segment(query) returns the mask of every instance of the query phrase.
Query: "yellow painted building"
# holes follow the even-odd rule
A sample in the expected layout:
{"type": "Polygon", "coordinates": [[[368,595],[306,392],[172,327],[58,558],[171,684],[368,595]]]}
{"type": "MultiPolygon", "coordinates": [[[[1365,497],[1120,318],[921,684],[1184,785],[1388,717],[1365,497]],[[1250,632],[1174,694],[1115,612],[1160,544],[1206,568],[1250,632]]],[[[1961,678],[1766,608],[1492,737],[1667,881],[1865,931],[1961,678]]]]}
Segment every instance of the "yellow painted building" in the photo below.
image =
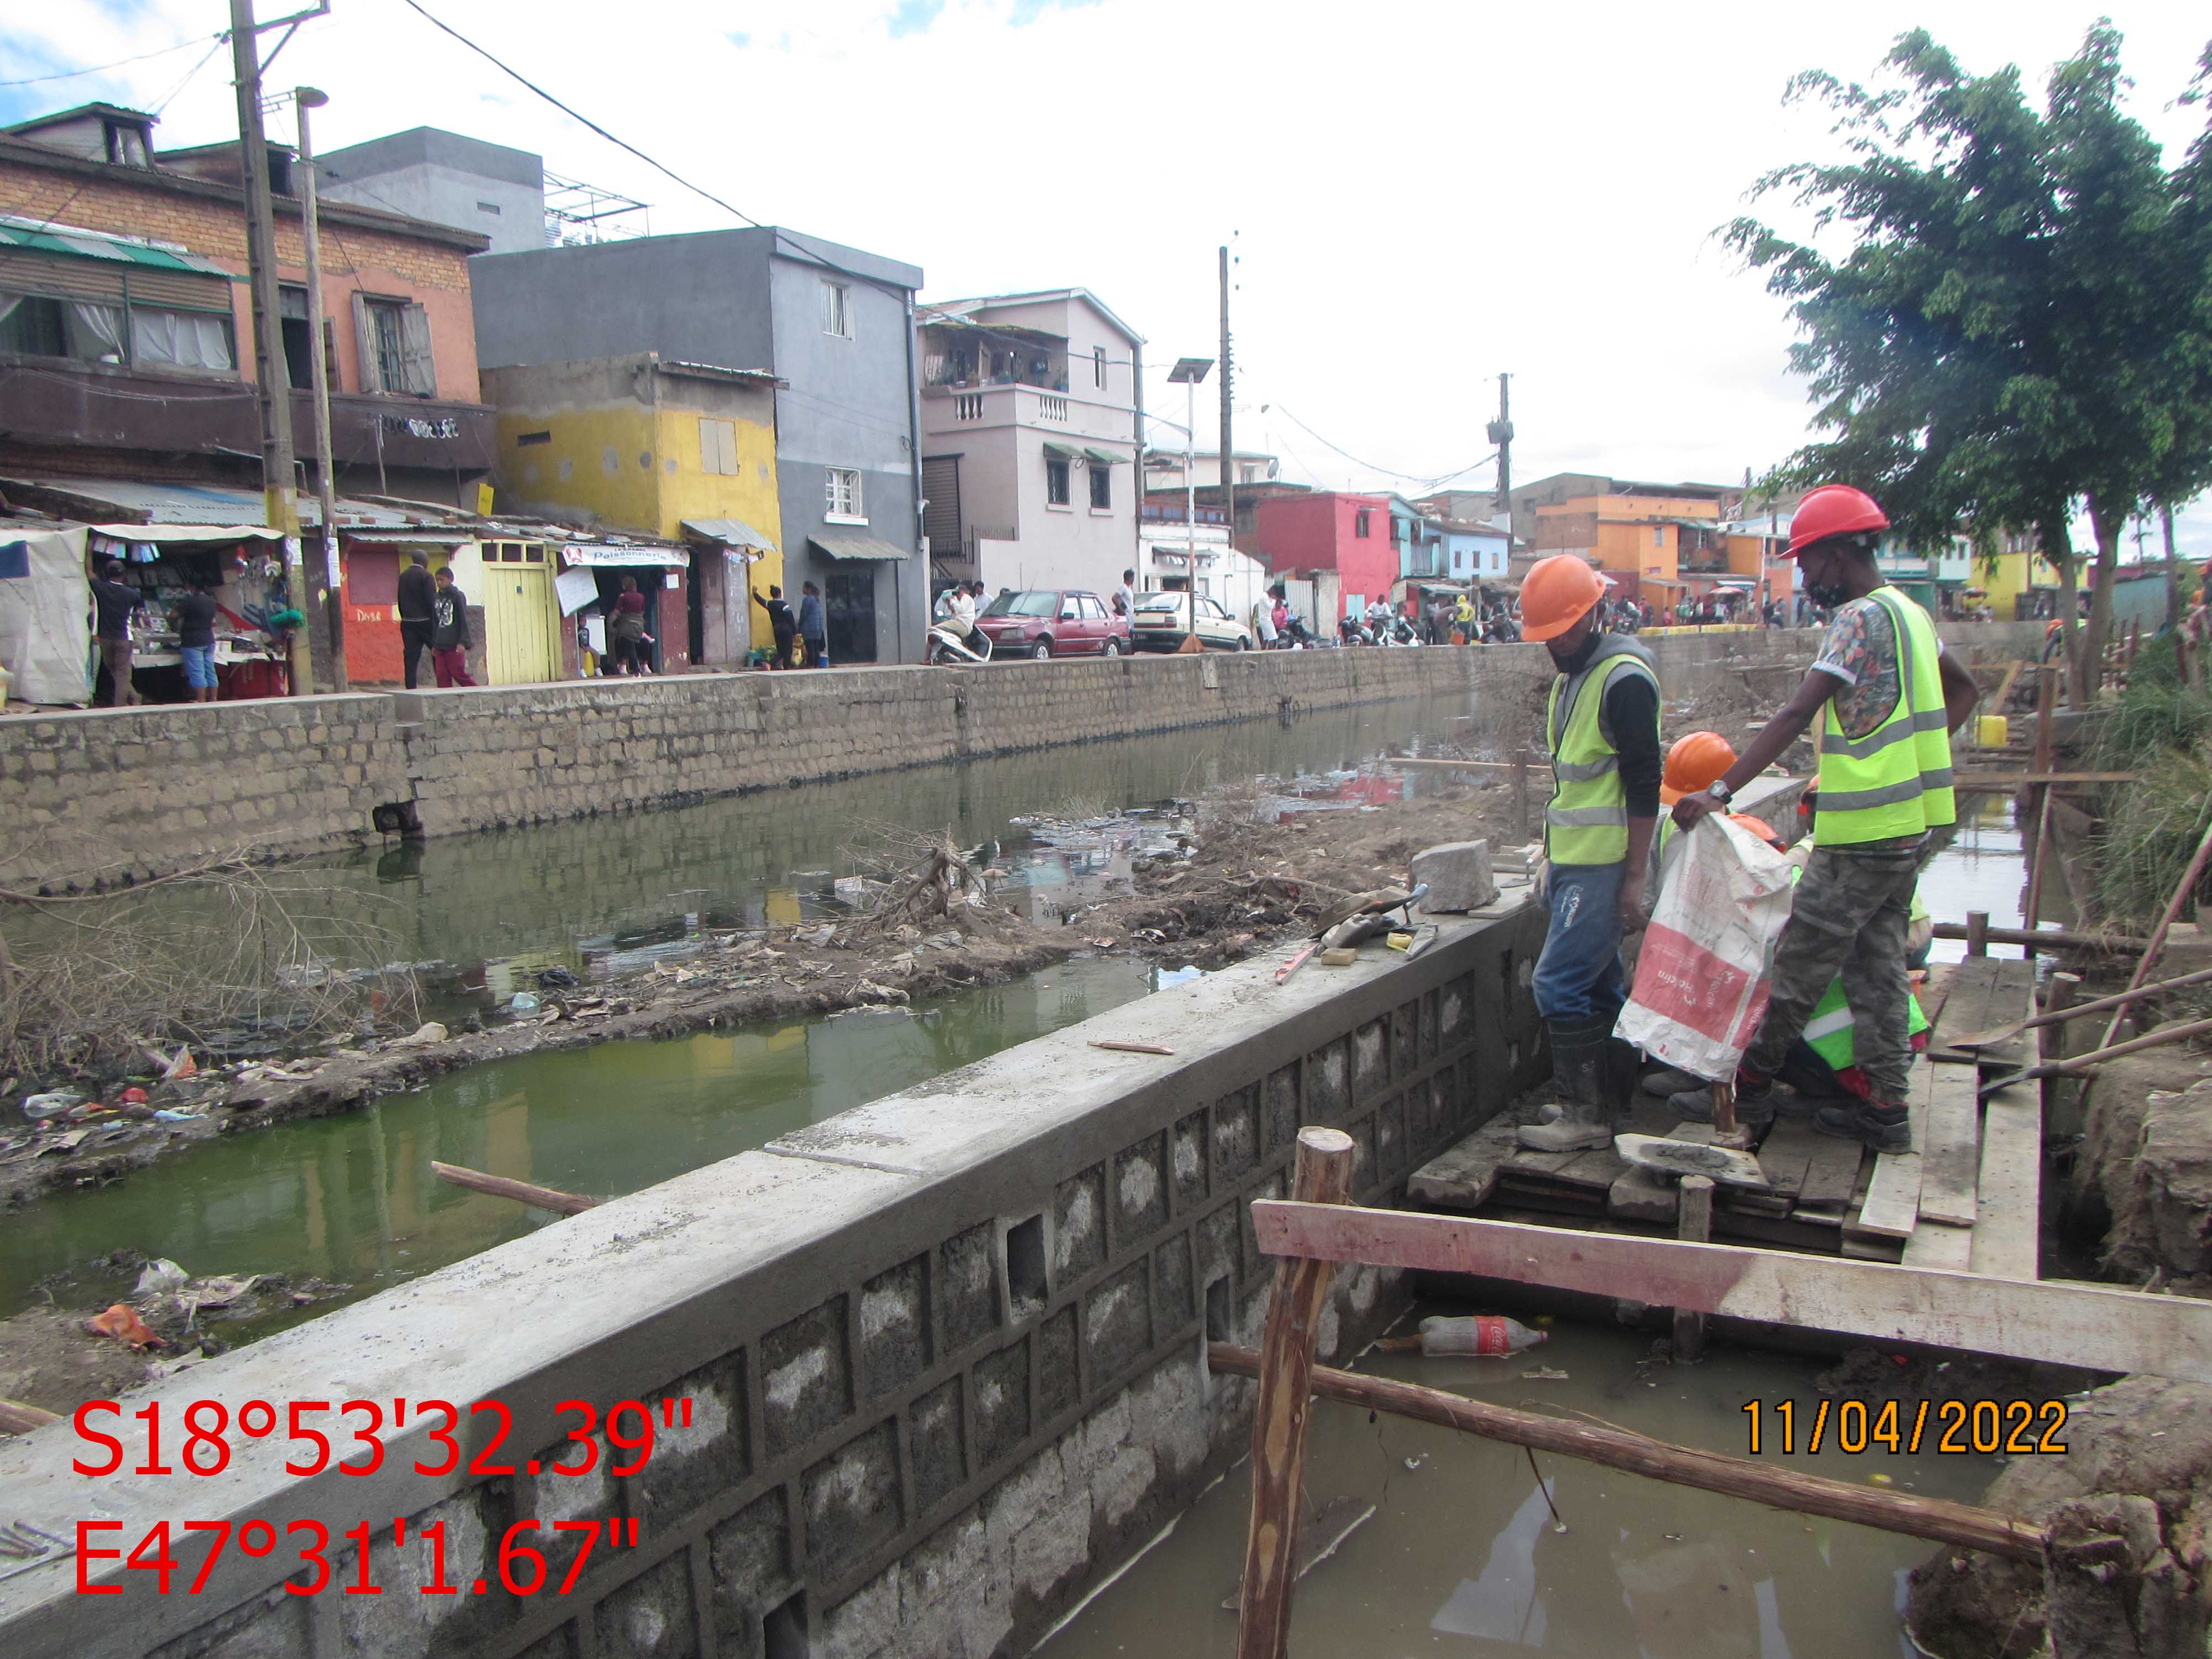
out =
{"type": "Polygon", "coordinates": [[[695,665],[723,665],[743,662],[749,650],[773,646],[765,611],[750,598],[783,582],[776,466],[775,378],[769,373],[671,361],[653,352],[629,356],[482,370],[483,394],[498,410],[498,456],[494,476],[501,506],[566,524],[664,538],[690,549],[688,579],[653,591],[653,602],[684,599],[684,617],[654,613],[647,629],[695,665]]]}

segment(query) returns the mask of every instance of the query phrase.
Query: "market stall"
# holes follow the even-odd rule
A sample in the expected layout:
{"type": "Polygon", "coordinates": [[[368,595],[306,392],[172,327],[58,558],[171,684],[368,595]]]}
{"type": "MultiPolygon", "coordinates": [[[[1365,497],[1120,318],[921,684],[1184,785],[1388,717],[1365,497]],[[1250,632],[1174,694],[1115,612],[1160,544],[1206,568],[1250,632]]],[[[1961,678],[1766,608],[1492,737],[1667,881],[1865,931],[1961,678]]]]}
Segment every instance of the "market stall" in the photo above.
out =
{"type": "MultiPolygon", "coordinates": [[[[286,598],[283,538],[260,526],[112,523],[86,526],[86,565],[96,574],[112,559],[124,564],[123,581],[141,592],[146,610],[134,629],[133,684],[142,697],[153,703],[185,701],[181,657],[173,616],[177,602],[195,586],[213,594],[217,603],[215,660],[220,700],[229,701],[283,696],[289,690],[289,645],[292,633],[304,620],[286,598]]],[[[104,682],[104,667],[94,678],[104,682]]]]}

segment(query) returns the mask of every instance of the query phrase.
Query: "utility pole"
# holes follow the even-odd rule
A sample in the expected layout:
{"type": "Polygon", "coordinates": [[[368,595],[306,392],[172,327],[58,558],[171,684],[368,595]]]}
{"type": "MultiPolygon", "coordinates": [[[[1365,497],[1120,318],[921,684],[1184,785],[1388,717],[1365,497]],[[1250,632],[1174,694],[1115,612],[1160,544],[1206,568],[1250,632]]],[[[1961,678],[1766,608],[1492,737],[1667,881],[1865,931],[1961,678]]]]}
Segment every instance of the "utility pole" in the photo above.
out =
{"type": "Polygon", "coordinates": [[[304,235],[313,395],[315,424],[318,488],[325,602],[330,641],[329,669],[333,690],[343,692],[349,689],[345,648],[342,574],[335,522],[334,464],[320,280],[318,191],[308,111],[328,103],[326,95],[313,88],[295,88],[300,187],[304,235]]]}
{"type": "MultiPolygon", "coordinates": [[[[1218,250],[1220,325],[1220,474],[1228,548],[1234,550],[1235,523],[1234,476],[1232,428],[1232,388],[1233,376],[1230,330],[1230,251],[1224,244],[1218,250]]],[[[1196,573],[1193,572],[1194,592],[1196,573]]]]}
{"type": "Polygon", "coordinates": [[[240,121],[256,368],[256,388],[261,417],[264,483],[268,526],[283,538],[288,604],[303,617],[289,642],[290,694],[305,696],[313,690],[307,617],[308,599],[300,540],[289,382],[283,348],[270,175],[262,108],[262,84],[252,0],[230,0],[232,53],[240,121]]]}
{"type": "Polygon", "coordinates": [[[1499,389],[1498,417],[1486,427],[1486,437],[1498,450],[1494,511],[1508,514],[1509,549],[1510,544],[1511,471],[1510,448],[1515,431],[1510,418],[1510,374],[1502,373],[1498,375],[1499,389]]]}

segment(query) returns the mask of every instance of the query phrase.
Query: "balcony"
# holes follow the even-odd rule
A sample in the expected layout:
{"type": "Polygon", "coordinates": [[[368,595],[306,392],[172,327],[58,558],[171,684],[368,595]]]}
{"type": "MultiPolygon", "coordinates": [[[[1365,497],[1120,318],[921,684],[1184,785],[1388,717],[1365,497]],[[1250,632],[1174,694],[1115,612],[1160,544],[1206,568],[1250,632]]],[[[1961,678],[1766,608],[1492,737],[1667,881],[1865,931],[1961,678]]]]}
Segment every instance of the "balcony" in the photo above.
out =
{"type": "Polygon", "coordinates": [[[1073,437],[1093,437],[1126,443],[1134,412],[1124,404],[1103,403],[1023,383],[976,386],[945,384],[921,387],[924,428],[937,433],[974,425],[1040,427],[1066,431],[1073,437]]]}

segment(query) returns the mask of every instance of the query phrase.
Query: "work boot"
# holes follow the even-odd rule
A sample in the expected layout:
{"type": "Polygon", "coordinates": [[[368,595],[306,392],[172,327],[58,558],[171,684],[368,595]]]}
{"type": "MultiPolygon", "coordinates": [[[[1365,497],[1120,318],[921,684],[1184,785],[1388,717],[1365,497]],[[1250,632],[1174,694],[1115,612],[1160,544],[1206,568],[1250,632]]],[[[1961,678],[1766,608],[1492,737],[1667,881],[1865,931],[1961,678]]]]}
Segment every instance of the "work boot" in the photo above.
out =
{"type": "Polygon", "coordinates": [[[1902,1104],[1885,1104],[1856,1100],[1849,1104],[1822,1106],[1814,1116],[1814,1127],[1823,1133],[1840,1138],[1856,1139],[1879,1153],[1901,1153],[1911,1151],[1908,1108],[1902,1104]]]}
{"type": "Polygon", "coordinates": [[[1673,1067],[1662,1067],[1646,1075],[1642,1079],[1640,1086],[1644,1093],[1663,1099],[1680,1092],[1694,1090],[1701,1086],[1701,1080],[1684,1071],[1673,1067]]]}
{"type": "Polygon", "coordinates": [[[1552,1024],[1549,1028],[1553,1073],[1559,1099],[1559,1114],[1547,1121],[1520,1127],[1516,1136],[1521,1146],[1540,1152],[1568,1152],[1610,1146],[1613,1138],[1607,1095],[1608,1045],[1613,1021],[1608,1018],[1585,1020],[1576,1024],[1552,1024]]]}
{"type": "MultiPolygon", "coordinates": [[[[1771,1080],[1756,1084],[1747,1082],[1740,1077],[1736,1085],[1735,1111],[1739,1126],[1751,1129],[1763,1128],[1773,1120],[1778,1109],[1778,1091],[1771,1080]]],[[[1702,1084],[1668,1097],[1668,1108],[1686,1121],[1709,1123],[1713,1119],[1712,1085],[1702,1084]]]]}

